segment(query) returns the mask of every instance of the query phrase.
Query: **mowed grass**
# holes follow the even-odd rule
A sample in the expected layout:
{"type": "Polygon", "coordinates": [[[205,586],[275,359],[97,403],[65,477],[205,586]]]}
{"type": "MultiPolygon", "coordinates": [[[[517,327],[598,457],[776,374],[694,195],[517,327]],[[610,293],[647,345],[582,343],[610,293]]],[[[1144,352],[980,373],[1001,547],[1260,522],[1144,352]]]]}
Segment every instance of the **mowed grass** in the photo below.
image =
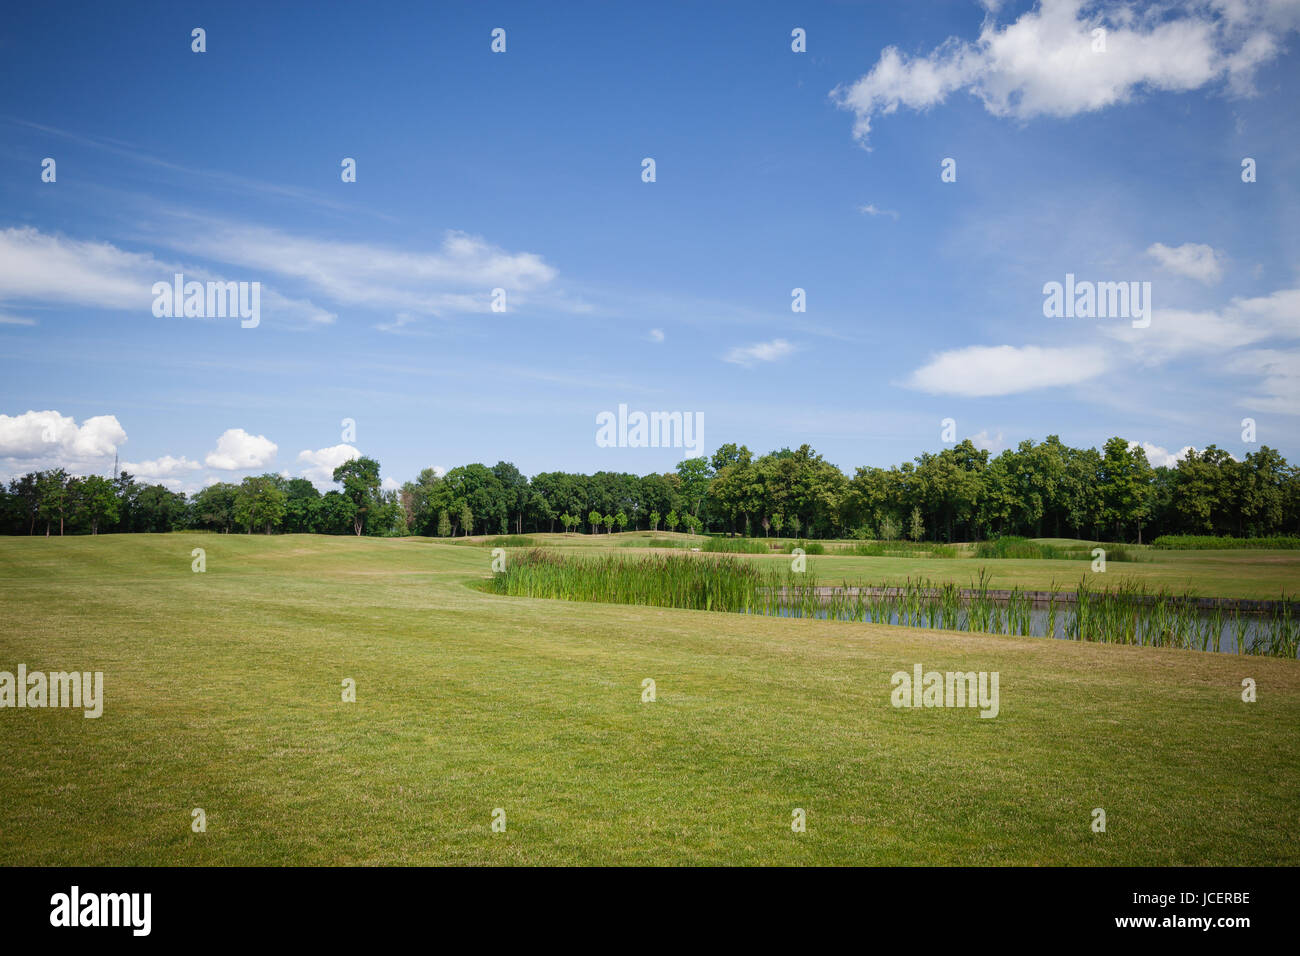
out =
{"type": "Polygon", "coordinates": [[[1300,667],[1293,661],[728,614],[497,597],[469,586],[489,574],[488,551],[420,540],[181,535],[0,539],[0,670],[103,670],[106,702],[98,721],[69,710],[0,710],[0,860],[7,864],[1288,864],[1300,863],[1300,667]],[[1001,714],[990,721],[971,709],[894,709],[889,675],[919,662],[928,670],[999,671],[1001,714]],[[340,702],[344,677],[357,680],[357,704],[340,702]],[[193,547],[206,548],[207,573],[191,572],[193,547]],[[189,829],[194,807],[207,810],[207,833],[189,829]],[[1258,682],[1258,702],[1240,700],[1245,676],[1258,682]],[[790,831],[795,807],[807,811],[807,833],[790,831]],[[1107,833],[1089,828],[1095,807],[1107,811],[1107,833]],[[657,701],[641,703],[643,678],[656,680],[657,701]],[[490,831],[493,808],[507,813],[507,832],[490,831]]]}

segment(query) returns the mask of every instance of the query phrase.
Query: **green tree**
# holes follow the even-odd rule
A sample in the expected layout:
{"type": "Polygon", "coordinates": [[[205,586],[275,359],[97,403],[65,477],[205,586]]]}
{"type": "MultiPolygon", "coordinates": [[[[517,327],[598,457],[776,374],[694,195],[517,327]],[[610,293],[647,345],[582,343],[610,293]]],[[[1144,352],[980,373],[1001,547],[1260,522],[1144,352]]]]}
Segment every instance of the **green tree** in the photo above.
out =
{"type": "Polygon", "coordinates": [[[292,478],[286,484],[284,490],[286,494],[286,511],[282,529],[285,533],[310,533],[315,531],[320,494],[311,482],[303,478],[292,478]]]}
{"type": "MultiPolygon", "coordinates": [[[[523,517],[530,499],[528,479],[512,463],[501,461],[490,470],[500,483],[503,509],[502,520],[508,520],[507,515],[513,514],[516,522],[516,533],[522,533],[523,517]]],[[[503,527],[502,532],[508,532],[508,527],[503,527]]]]}
{"type": "Polygon", "coordinates": [[[712,469],[716,474],[729,465],[749,465],[752,460],[752,454],[746,446],[742,445],[738,446],[733,443],[723,445],[715,452],[710,461],[712,469]]]}
{"type": "Polygon", "coordinates": [[[669,512],[665,520],[665,524],[670,532],[674,532],[678,526],[680,521],[679,516],[675,510],[669,512]]]}
{"type": "Polygon", "coordinates": [[[1104,519],[1114,527],[1116,540],[1123,540],[1123,524],[1136,521],[1140,543],[1142,522],[1146,517],[1147,495],[1146,491],[1152,473],[1143,448],[1117,436],[1106,442],[1102,461],[1101,484],[1104,519]]]}
{"type": "Polygon", "coordinates": [[[924,537],[925,531],[925,523],[920,507],[914,507],[912,511],[910,520],[909,537],[914,541],[919,542],[924,537]]]}
{"type": "Polygon", "coordinates": [[[59,534],[63,536],[65,512],[67,508],[69,476],[65,469],[60,468],[38,473],[37,484],[39,499],[39,516],[46,522],[46,536],[49,536],[52,523],[57,518],[59,526],[59,534]]]}
{"type": "Polygon", "coordinates": [[[29,535],[34,534],[34,528],[39,512],[40,495],[39,488],[39,475],[35,473],[27,473],[18,478],[10,479],[9,492],[12,498],[16,516],[19,521],[27,523],[27,531],[29,535]]]}
{"type": "Polygon", "coordinates": [[[439,513],[437,523],[437,535],[440,537],[449,537],[451,534],[451,524],[447,509],[442,509],[439,513]]]}
{"type": "Polygon", "coordinates": [[[628,523],[628,517],[624,511],[620,510],[615,516],[615,521],[621,533],[623,531],[628,523]]]}
{"type": "Polygon", "coordinates": [[[662,519],[661,514],[656,510],[651,512],[649,517],[652,531],[657,531],[659,523],[662,519]]]}
{"type": "Polygon", "coordinates": [[[250,535],[255,527],[261,527],[267,535],[278,527],[287,510],[287,494],[280,486],[281,478],[273,474],[246,477],[241,483],[235,504],[235,516],[237,521],[246,528],[250,535]]]}
{"type": "Polygon", "coordinates": [[[333,481],[343,486],[343,492],[352,502],[355,508],[353,523],[354,533],[359,537],[363,532],[366,521],[372,509],[380,504],[380,464],[374,459],[362,456],[345,462],[335,469],[332,476],[333,481]]]}
{"type": "Polygon", "coordinates": [[[354,521],[356,513],[356,507],[352,500],[338,490],[331,490],[322,496],[317,512],[316,524],[321,533],[334,534],[343,534],[354,533],[354,521]]]}
{"type": "Polygon", "coordinates": [[[235,506],[239,491],[238,486],[224,482],[219,482],[201,490],[195,495],[190,506],[190,525],[208,527],[228,534],[236,522],[235,506]]]}
{"type": "Polygon", "coordinates": [[[676,470],[679,481],[683,503],[689,508],[691,513],[697,516],[708,494],[711,480],[711,474],[708,461],[703,456],[684,460],[678,463],[676,470]]]}
{"type": "Polygon", "coordinates": [[[463,503],[460,512],[460,524],[464,535],[469,536],[472,531],[474,520],[473,513],[468,503],[463,503]]]}
{"type": "Polygon", "coordinates": [[[601,516],[599,512],[593,509],[588,515],[588,522],[592,529],[593,534],[598,533],[598,528],[601,520],[601,516]]]}
{"type": "Polygon", "coordinates": [[[437,531],[439,515],[446,510],[446,502],[441,500],[437,490],[443,479],[433,468],[424,468],[419,473],[415,482],[406,482],[402,487],[404,509],[408,512],[408,525],[414,533],[424,535],[437,531]]]}
{"type": "Polygon", "coordinates": [[[110,523],[116,522],[119,514],[119,503],[112,483],[102,476],[92,475],[78,481],[76,499],[79,513],[89,524],[92,535],[97,535],[101,522],[110,523]]]}

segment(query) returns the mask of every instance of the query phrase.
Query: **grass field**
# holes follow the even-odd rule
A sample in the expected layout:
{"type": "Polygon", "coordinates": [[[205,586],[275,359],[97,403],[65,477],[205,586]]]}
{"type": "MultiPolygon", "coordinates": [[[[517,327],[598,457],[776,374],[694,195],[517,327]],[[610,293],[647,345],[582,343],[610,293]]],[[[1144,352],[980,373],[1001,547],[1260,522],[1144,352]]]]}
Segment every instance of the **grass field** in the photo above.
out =
{"type": "MultiPolygon", "coordinates": [[[[417,539],[174,535],[0,539],[0,670],[103,670],[106,702],[99,720],[68,710],[0,709],[0,861],[9,864],[688,864],[1300,864],[1300,662],[806,620],[499,597],[467,586],[489,575],[488,550],[417,539]],[[969,709],[894,709],[889,675],[918,663],[927,669],[1000,672],[1000,716],[988,721],[969,709]],[[207,811],[207,833],[190,831],[193,807],[207,811]],[[807,833],[791,832],[792,809],[807,810],[807,833]],[[191,548],[206,549],[206,573],[191,571],[191,548]],[[340,682],[355,678],[357,703],[341,702],[340,682]],[[491,832],[493,808],[507,811],[507,832],[491,832]],[[1242,702],[1241,681],[1257,681],[1258,702],[1242,702]],[[656,680],[657,701],[641,703],[643,678],[656,680]],[[1106,809],[1107,832],[1090,829],[1095,807],[1106,809]]],[[[1167,561],[1123,564],[1107,574],[1155,574],[1206,593],[1270,597],[1295,585],[1298,568],[1265,552],[1169,552],[1167,561]]],[[[977,561],[809,557],[821,580],[972,574],[977,561]]],[[[997,584],[1062,582],[1061,562],[988,561],[997,584]]]]}

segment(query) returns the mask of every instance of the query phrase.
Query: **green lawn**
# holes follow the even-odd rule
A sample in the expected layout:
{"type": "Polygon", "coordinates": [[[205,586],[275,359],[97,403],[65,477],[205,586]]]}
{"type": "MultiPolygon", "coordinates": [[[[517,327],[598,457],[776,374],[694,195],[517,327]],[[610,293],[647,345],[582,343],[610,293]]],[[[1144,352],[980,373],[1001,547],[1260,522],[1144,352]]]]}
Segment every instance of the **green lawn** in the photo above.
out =
{"type": "MultiPolygon", "coordinates": [[[[0,670],[103,670],[106,701],[98,721],[69,710],[0,709],[0,861],[10,864],[740,863],[745,864],[1300,864],[1300,662],[840,623],[494,597],[466,585],[488,575],[488,551],[421,540],[180,535],[0,539],[0,670]],[[919,662],[928,670],[999,671],[1001,715],[988,721],[971,709],[893,709],[889,675],[919,662]],[[191,808],[207,810],[208,832],[190,832],[191,808]],[[358,703],[340,702],[342,678],[356,679],[358,703]],[[1258,703],[1241,702],[1242,678],[1258,681],[1258,703]],[[191,572],[191,548],[206,548],[207,573],[191,572]],[[808,832],[791,833],[791,809],[807,810],[808,832]],[[1089,829],[1093,807],[1106,808],[1107,833],[1089,829]],[[641,703],[641,680],[655,679],[658,701],[641,703]],[[495,807],[507,811],[507,832],[489,829],[495,807]]],[[[1158,573],[1172,586],[1230,580],[1233,594],[1271,596],[1296,583],[1296,567],[1261,553],[1172,553],[1173,562],[1112,565],[1112,573],[1158,573]]],[[[870,580],[992,565],[995,583],[1038,584],[1087,563],[810,557],[818,577],[870,580]]]]}

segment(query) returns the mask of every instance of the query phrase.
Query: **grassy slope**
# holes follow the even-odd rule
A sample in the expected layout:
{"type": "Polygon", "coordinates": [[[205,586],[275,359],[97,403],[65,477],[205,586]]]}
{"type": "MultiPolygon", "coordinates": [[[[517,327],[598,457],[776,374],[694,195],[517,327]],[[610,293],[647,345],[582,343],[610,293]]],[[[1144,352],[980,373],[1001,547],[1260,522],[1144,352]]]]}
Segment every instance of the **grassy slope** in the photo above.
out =
{"type": "Polygon", "coordinates": [[[103,669],[108,703],[99,721],[58,710],[0,710],[0,861],[37,864],[346,863],[1022,863],[1035,864],[1300,863],[1300,666],[1296,662],[819,622],[492,597],[463,586],[488,571],[486,551],[412,540],[177,535],[52,539],[0,539],[0,669],[103,669]],[[970,710],[896,710],[889,705],[890,674],[918,662],[938,670],[998,670],[1002,716],[986,721],[970,710]],[[359,703],[340,703],[340,680],[357,679],[359,703]],[[207,574],[190,572],[190,549],[207,548],[207,574]],[[1241,703],[1240,680],[1258,680],[1259,703],[1241,703]],[[208,811],[208,833],[190,832],[190,808],[208,811]],[[508,810],[508,833],[489,832],[492,808],[508,810]],[[808,833],[789,830],[794,806],[808,810],[808,833]],[[1107,810],[1108,833],[1090,832],[1091,809],[1107,810]],[[644,677],[657,680],[658,702],[639,702],[644,677]]]}

